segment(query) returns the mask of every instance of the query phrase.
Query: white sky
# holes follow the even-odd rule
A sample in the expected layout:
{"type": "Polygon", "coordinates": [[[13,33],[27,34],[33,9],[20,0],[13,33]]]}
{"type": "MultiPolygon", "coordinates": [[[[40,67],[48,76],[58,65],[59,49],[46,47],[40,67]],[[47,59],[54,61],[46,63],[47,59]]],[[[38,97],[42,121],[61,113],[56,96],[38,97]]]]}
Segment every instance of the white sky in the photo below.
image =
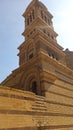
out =
{"type": "Polygon", "coordinates": [[[67,4],[67,2],[65,3],[66,5],[65,4],[61,10],[61,6],[59,9],[57,13],[56,14],[57,20],[55,17],[56,21],[55,26],[57,33],[58,31],[59,36],[58,37],[58,41],[60,44],[61,45],[65,48],[69,48],[72,52],[73,50],[73,43],[72,45],[73,41],[73,37],[72,39],[73,35],[73,31],[72,33],[73,29],[73,1],[71,0],[70,1],[69,0],[67,4]]]}
{"type": "MultiPolygon", "coordinates": [[[[8,76],[11,72],[12,71],[18,67],[18,59],[17,55],[18,51],[17,48],[23,41],[24,40],[21,34],[24,30],[24,18],[23,20],[22,15],[28,5],[31,1],[32,0],[0,0],[0,62],[0,82],[8,76]]],[[[72,52],[73,50],[73,16],[73,0],[39,0],[42,2],[46,5],[48,9],[54,17],[53,19],[53,23],[55,31],[59,34],[58,39],[57,37],[58,42],[64,49],[69,48],[72,52]]]]}

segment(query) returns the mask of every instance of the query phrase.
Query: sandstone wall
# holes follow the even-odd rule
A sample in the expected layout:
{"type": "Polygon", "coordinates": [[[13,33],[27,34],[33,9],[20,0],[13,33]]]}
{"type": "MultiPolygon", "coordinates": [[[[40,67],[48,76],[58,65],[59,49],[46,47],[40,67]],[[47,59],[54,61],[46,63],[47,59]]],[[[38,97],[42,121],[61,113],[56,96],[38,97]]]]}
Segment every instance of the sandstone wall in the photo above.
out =
{"type": "Polygon", "coordinates": [[[66,55],[65,60],[66,58],[66,63],[69,68],[73,70],[73,51],[65,50],[66,55]]]}
{"type": "Polygon", "coordinates": [[[71,85],[69,86],[62,87],[58,84],[63,84],[62,82],[58,81],[57,82],[58,86],[54,85],[49,87],[49,91],[45,94],[48,95],[46,99],[46,97],[38,96],[30,92],[22,91],[5,87],[4,86],[0,86],[0,130],[38,130],[36,129],[43,130],[73,130],[73,89],[71,85]]]}

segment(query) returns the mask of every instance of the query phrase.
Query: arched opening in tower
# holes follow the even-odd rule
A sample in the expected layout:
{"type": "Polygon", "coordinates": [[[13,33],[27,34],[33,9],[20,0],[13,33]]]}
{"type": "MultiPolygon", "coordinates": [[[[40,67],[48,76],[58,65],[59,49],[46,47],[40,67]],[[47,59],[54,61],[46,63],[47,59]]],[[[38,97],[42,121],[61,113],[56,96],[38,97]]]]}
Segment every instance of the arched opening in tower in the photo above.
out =
{"type": "Polygon", "coordinates": [[[32,81],[31,91],[37,95],[37,84],[35,80],[33,83],[32,81]]]}

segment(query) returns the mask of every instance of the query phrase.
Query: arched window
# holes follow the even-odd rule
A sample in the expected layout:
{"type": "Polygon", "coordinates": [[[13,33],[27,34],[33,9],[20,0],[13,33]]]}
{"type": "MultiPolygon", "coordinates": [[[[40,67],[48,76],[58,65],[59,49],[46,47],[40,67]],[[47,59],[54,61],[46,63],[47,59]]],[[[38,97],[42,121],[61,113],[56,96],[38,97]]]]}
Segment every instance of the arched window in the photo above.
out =
{"type": "Polygon", "coordinates": [[[29,18],[27,18],[27,25],[29,25],[29,18]]]}
{"type": "Polygon", "coordinates": [[[45,15],[45,20],[47,23],[47,17],[45,15]]]}
{"type": "Polygon", "coordinates": [[[34,8],[32,11],[32,15],[33,19],[35,18],[34,13],[34,8]]]}
{"type": "Polygon", "coordinates": [[[29,44],[28,48],[27,49],[27,54],[28,58],[27,56],[28,60],[32,58],[33,58],[34,54],[34,49],[33,44],[29,44]]]}
{"type": "Polygon", "coordinates": [[[43,11],[41,11],[41,15],[42,19],[44,18],[43,11]]]}
{"type": "Polygon", "coordinates": [[[44,28],[43,32],[46,33],[46,30],[44,28]]]}
{"type": "Polygon", "coordinates": [[[33,83],[32,81],[31,91],[36,94],[37,94],[37,84],[35,80],[33,83]]]}
{"type": "Polygon", "coordinates": [[[52,52],[52,57],[55,58],[54,54],[52,52]]]}
{"type": "Polygon", "coordinates": [[[48,31],[48,36],[50,36],[50,33],[48,31]]]}
{"type": "Polygon", "coordinates": [[[48,18],[48,23],[50,26],[50,20],[48,18]]]}
{"type": "Polygon", "coordinates": [[[32,16],[30,14],[30,22],[32,22],[32,16]]]}

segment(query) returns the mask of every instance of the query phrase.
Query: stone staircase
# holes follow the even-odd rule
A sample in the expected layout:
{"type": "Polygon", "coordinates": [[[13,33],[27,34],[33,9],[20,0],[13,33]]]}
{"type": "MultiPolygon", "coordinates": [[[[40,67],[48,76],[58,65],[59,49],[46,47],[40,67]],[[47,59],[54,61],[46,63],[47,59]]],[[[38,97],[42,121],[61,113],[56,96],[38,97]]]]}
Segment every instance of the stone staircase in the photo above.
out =
{"type": "Polygon", "coordinates": [[[45,104],[45,100],[44,97],[40,96],[36,96],[34,103],[32,106],[32,110],[41,111],[47,111],[47,108],[45,104]]]}

